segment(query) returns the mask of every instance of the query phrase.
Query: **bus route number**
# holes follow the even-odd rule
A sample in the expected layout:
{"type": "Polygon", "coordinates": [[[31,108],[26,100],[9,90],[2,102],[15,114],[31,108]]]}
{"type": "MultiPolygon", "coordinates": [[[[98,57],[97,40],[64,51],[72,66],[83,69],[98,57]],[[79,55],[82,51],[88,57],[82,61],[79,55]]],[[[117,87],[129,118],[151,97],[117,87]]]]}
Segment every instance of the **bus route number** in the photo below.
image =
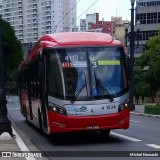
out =
{"type": "Polygon", "coordinates": [[[67,55],[65,58],[66,61],[77,62],[78,62],[78,55],[67,55]]]}

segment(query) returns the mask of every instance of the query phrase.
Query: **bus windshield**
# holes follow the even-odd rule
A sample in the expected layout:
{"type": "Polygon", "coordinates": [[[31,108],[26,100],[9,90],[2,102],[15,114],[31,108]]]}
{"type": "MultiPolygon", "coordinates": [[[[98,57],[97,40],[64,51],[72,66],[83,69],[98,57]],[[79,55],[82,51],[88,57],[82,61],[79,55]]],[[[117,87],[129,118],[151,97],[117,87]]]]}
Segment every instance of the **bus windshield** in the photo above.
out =
{"type": "Polygon", "coordinates": [[[71,100],[75,98],[78,100],[100,99],[120,96],[126,92],[128,87],[127,80],[125,62],[125,58],[124,54],[119,47],[83,47],[59,48],[50,50],[48,56],[48,81],[49,94],[55,97],[71,100]]]}

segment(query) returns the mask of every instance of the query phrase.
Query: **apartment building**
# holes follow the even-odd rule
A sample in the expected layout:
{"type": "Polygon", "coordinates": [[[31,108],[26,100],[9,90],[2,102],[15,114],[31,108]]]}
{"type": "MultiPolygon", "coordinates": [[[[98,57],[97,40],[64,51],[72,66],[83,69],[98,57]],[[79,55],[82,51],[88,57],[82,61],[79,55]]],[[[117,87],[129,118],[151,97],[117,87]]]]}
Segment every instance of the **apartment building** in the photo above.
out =
{"type": "Polygon", "coordinates": [[[94,24],[96,24],[99,20],[99,13],[95,13],[93,14],[86,14],[86,19],[80,19],[80,31],[84,31],[89,30],[91,29],[91,25],[94,24]]]}
{"type": "Polygon", "coordinates": [[[21,42],[26,44],[31,43],[35,43],[42,35],[57,32],[63,32],[74,31],[76,28],[76,0],[0,0],[0,15],[1,13],[3,19],[9,22],[14,29],[17,37],[21,42]]]}
{"type": "Polygon", "coordinates": [[[80,19],[80,31],[86,31],[86,19],[80,19]]]}
{"type": "Polygon", "coordinates": [[[113,22],[113,36],[117,39],[121,41],[121,42],[125,44],[125,27],[124,26],[125,20],[122,19],[122,17],[111,17],[111,21],[113,22]]]}
{"type": "Polygon", "coordinates": [[[99,21],[95,24],[93,24],[91,25],[91,29],[89,31],[95,30],[97,32],[107,33],[108,34],[113,35],[113,23],[110,21],[104,21],[102,18],[102,21],[99,21]]]}
{"type": "Polygon", "coordinates": [[[104,21],[104,20],[103,18],[101,22],[99,19],[99,13],[96,13],[92,14],[86,14],[86,19],[80,19],[80,31],[96,32],[98,32],[107,33],[111,35],[113,34],[113,23],[110,21],[104,21]]]}
{"type": "Polygon", "coordinates": [[[158,30],[160,27],[160,0],[137,0],[136,3],[136,7],[135,14],[136,12],[135,22],[137,22],[139,20],[141,24],[140,29],[140,33],[137,40],[137,37],[136,36],[135,46],[137,43],[137,41],[139,38],[139,46],[135,48],[135,57],[137,57],[143,53],[144,45],[149,38],[158,34],[158,30]]]}

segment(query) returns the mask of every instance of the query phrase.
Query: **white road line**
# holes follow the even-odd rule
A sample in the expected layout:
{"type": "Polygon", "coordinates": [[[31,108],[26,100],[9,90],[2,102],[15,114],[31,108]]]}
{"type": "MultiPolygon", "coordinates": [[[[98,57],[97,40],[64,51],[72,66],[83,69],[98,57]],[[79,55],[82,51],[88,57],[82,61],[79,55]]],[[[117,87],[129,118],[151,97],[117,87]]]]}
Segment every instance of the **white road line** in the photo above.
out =
{"type": "MultiPolygon", "coordinates": [[[[29,150],[26,145],[25,145],[23,141],[16,131],[15,132],[14,128],[12,128],[13,130],[13,134],[17,137],[15,139],[18,145],[22,152],[23,151],[29,151],[29,150]]],[[[37,160],[33,157],[26,157],[26,160],[37,160]]]]}
{"type": "Polygon", "coordinates": [[[145,144],[148,146],[156,149],[160,149],[160,146],[155,144],[145,144]]]}
{"type": "Polygon", "coordinates": [[[143,141],[132,137],[131,137],[120,134],[119,133],[111,132],[112,135],[116,136],[129,140],[136,142],[143,141]]]}
{"type": "Polygon", "coordinates": [[[140,121],[130,120],[130,122],[141,123],[140,121]]]}

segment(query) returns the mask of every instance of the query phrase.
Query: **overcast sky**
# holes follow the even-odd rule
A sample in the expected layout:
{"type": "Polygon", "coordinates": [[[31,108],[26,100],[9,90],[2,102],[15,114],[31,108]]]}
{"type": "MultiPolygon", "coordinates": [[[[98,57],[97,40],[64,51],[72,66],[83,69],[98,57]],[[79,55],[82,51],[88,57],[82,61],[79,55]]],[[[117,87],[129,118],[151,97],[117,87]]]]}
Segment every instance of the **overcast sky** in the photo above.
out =
{"type": "MultiPolygon", "coordinates": [[[[86,17],[86,13],[87,14],[99,13],[100,19],[100,21],[103,17],[105,21],[109,21],[111,20],[111,16],[118,16],[122,17],[123,20],[127,20],[126,19],[130,20],[130,11],[131,5],[130,0],[98,0],[98,2],[90,8],[87,12],[82,15],[79,19],[82,19],[86,17]]],[[[78,17],[97,0],[77,0],[78,4],[77,5],[77,17],[78,17]]],[[[79,20],[78,19],[77,24],[79,24],[79,20]]]]}

